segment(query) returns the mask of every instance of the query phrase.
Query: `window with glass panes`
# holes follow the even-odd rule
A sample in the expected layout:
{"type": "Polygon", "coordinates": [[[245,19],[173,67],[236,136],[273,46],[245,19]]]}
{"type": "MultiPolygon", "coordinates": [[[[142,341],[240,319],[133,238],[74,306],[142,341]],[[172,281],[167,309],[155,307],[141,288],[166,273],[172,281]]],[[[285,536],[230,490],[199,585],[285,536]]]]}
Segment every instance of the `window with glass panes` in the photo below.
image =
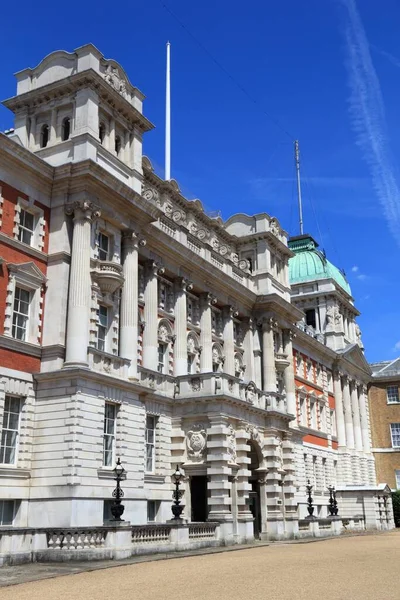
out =
{"type": "Polygon", "coordinates": [[[0,460],[0,464],[16,464],[19,432],[20,426],[21,400],[22,399],[10,396],[5,396],[3,419],[1,433],[0,460]]]}
{"type": "Polygon", "coordinates": [[[193,373],[193,371],[195,356],[192,354],[188,354],[187,359],[187,370],[188,374],[189,374],[193,373]]]}
{"type": "Polygon", "coordinates": [[[98,312],[98,320],[97,343],[97,348],[102,351],[106,351],[106,342],[108,326],[108,308],[103,305],[99,305],[98,312]]]}
{"type": "Polygon", "coordinates": [[[390,403],[399,403],[400,401],[399,394],[399,390],[398,386],[389,386],[386,388],[387,396],[387,402],[390,403]]]}
{"type": "Polygon", "coordinates": [[[115,436],[116,412],[116,405],[107,403],[105,405],[104,425],[103,446],[103,465],[108,467],[113,466],[114,462],[115,436]]]}
{"type": "Polygon", "coordinates": [[[400,470],[395,470],[396,487],[396,489],[400,490],[400,470]]]}
{"type": "Polygon", "coordinates": [[[392,447],[396,448],[400,448],[400,423],[391,423],[390,425],[391,431],[392,447]]]}
{"type": "Polygon", "coordinates": [[[157,515],[159,507],[159,501],[151,500],[150,499],[147,503],[147,521],[150,522],[155,522],[157,518],[157,515]]]}
{"type": "Polygon", "coordinates": [[[101,231],[98,235],[98,256],[99,260],[106,261],[109,259],[109,236],[108,236],[103,233],[101,231]]]}
{"type": "Polygon", "coordinates": [[[146,472],[152,473],[155,469],[155,441],[157,421],[156,417],[152,415],[147,415],[146,420],[146,472]]]}
{"type": "Polygon", "coordinates": [[[15,506],[15,500],[0,500],[0,526],[13,525],[15,506]]]}
{"type": "Polygon", "coordinates": [[[20,217],[18,233],[18,240],[29,245],[32,245],[33,238],[34,232],[34,215],[31,213],[21,208],[20,213],[20,217]]]}
{"type": "Polygon", "coordinates": [[[12,337],[13,337],[22,341],[26,341],[27,337],[27,329],[29,317],[29,308],[31,295],[29,291],[16,286],[14,296],[13,316],[12,327],[12,337]]]}
{"type": "Polygon", "coordinates": [[[160,373],[164,373],[165,371],[165,357],[167,345],[160,343],[158,346],[158,372],[160,373]]]}

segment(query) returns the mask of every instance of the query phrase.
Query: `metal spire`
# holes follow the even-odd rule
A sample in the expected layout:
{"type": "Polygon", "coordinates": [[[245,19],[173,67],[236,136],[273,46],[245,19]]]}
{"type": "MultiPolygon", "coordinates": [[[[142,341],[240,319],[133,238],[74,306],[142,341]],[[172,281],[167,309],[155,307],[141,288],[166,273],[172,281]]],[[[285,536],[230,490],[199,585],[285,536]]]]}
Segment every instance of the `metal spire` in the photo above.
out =
{"type": "Polygon", "coordinates": [[[294,140],[295,162],[296,167],[297,187],[298,203],[299,213],[299,217],[300,235],[303,235],[303,222],[302,199],[301,193],[300,172],[300,161],[299,144],[298,140],[294,140]]]}
{"type": "Polygon", "coordinates": [[[171,176],[171,119],[170,96],[170,44],[171,43],[167,42],[166,47],[167,52],[166,55],[166,112],[165,135],[165,180],[170,180],[171,176]]]}

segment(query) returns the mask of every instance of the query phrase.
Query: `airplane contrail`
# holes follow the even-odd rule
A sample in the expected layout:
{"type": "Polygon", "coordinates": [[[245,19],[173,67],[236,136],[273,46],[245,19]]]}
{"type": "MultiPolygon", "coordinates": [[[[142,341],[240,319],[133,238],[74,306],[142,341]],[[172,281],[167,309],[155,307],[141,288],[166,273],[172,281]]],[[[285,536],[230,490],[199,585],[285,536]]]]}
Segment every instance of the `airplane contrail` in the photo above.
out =
{"type": "Polygon", "coordinates": [[[384,103],[379,80],[372,61],[368,41],[355,0],[339,0],[346,10],[345,33],[347,56],[346,65],[349,77],[350,95],[349,101],[351,122],[356,135],[356,141],[361,150],[369,168],[375,190],[383,208],[390,229],[396,240],[400,245],[400,192],[395,173],[395,169],[388,140],[384,103]]]}

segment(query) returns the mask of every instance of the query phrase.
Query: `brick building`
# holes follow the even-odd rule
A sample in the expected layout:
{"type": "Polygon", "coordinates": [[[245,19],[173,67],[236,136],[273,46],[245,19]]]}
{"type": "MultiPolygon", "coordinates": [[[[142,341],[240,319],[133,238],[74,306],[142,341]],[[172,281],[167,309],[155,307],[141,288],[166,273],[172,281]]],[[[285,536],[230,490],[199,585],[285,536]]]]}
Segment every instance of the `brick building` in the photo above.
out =
{"type": "Polygon", "coordinates": [[[385,482],[393,489],[400,489],[400,397],[399,393],[400,387],[400,359],[371,364],[373,378],[369,388],[369,400],[371,420],[372,449],[375,459],[377,478],[377,482],[385,482]]]}

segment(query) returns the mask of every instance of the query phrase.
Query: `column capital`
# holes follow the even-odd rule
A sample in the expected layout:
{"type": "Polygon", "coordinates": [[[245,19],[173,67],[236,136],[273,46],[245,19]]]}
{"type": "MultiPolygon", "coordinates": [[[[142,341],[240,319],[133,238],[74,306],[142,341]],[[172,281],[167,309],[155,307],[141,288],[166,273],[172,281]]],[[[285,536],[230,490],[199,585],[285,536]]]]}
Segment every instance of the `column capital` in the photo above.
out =
{"type": "Polygon", "coordinates": [[[222,311],[223,309],[223,313],[226,318],[234,318],[238,317],[239,313],[239,311],[231,305],[224,305],[222,311]]]}
{"type": "Polygon", "coordinates": [[[122,232],[122,242],[125,247],[136,247],[136,248],[145,246],[147,242],[145,238],[141,237],[138,231],[132,230],[126,230],[122,232]]]}
{"type": "Polygon", "coordinates": [[[216,305],[217,301],[217,297],[208,292],[206,292],[201,294],[199,296],[203,304],[203,305],[210,306],[216,305]]]}
{"type": "Polygon", "coordinates": [[[85,199],[76,201],[67,205],[65,209],[67,215],[73,215],[74,221],[94,220],[100,217],[101,213],[98,207],[94,203],[90,201],[85,199]]]}
{"type": "Polygon", "coordinates": [[[161,263],[157,261],[153,260],[148,260],[146,263],[146,268],[148,273],[152,273],[154,275],[162,275],[165,273],[165,269],[161,263]]]}
{"type": "Polygon", "coordinates": [[[184,277],[179,277],[174,280],[175,289],[182,291],[185,293],[192,290],[193,288],[193,283],[189,280],[184,277]]]}
{"type": "Polygon", "coordinates": [[[277,320],[272,317],[263,317],[258,321],[258,325],[261,326],[263,331],[267,331],[269,332],[277,329],[279,324],[277,320]]]}

